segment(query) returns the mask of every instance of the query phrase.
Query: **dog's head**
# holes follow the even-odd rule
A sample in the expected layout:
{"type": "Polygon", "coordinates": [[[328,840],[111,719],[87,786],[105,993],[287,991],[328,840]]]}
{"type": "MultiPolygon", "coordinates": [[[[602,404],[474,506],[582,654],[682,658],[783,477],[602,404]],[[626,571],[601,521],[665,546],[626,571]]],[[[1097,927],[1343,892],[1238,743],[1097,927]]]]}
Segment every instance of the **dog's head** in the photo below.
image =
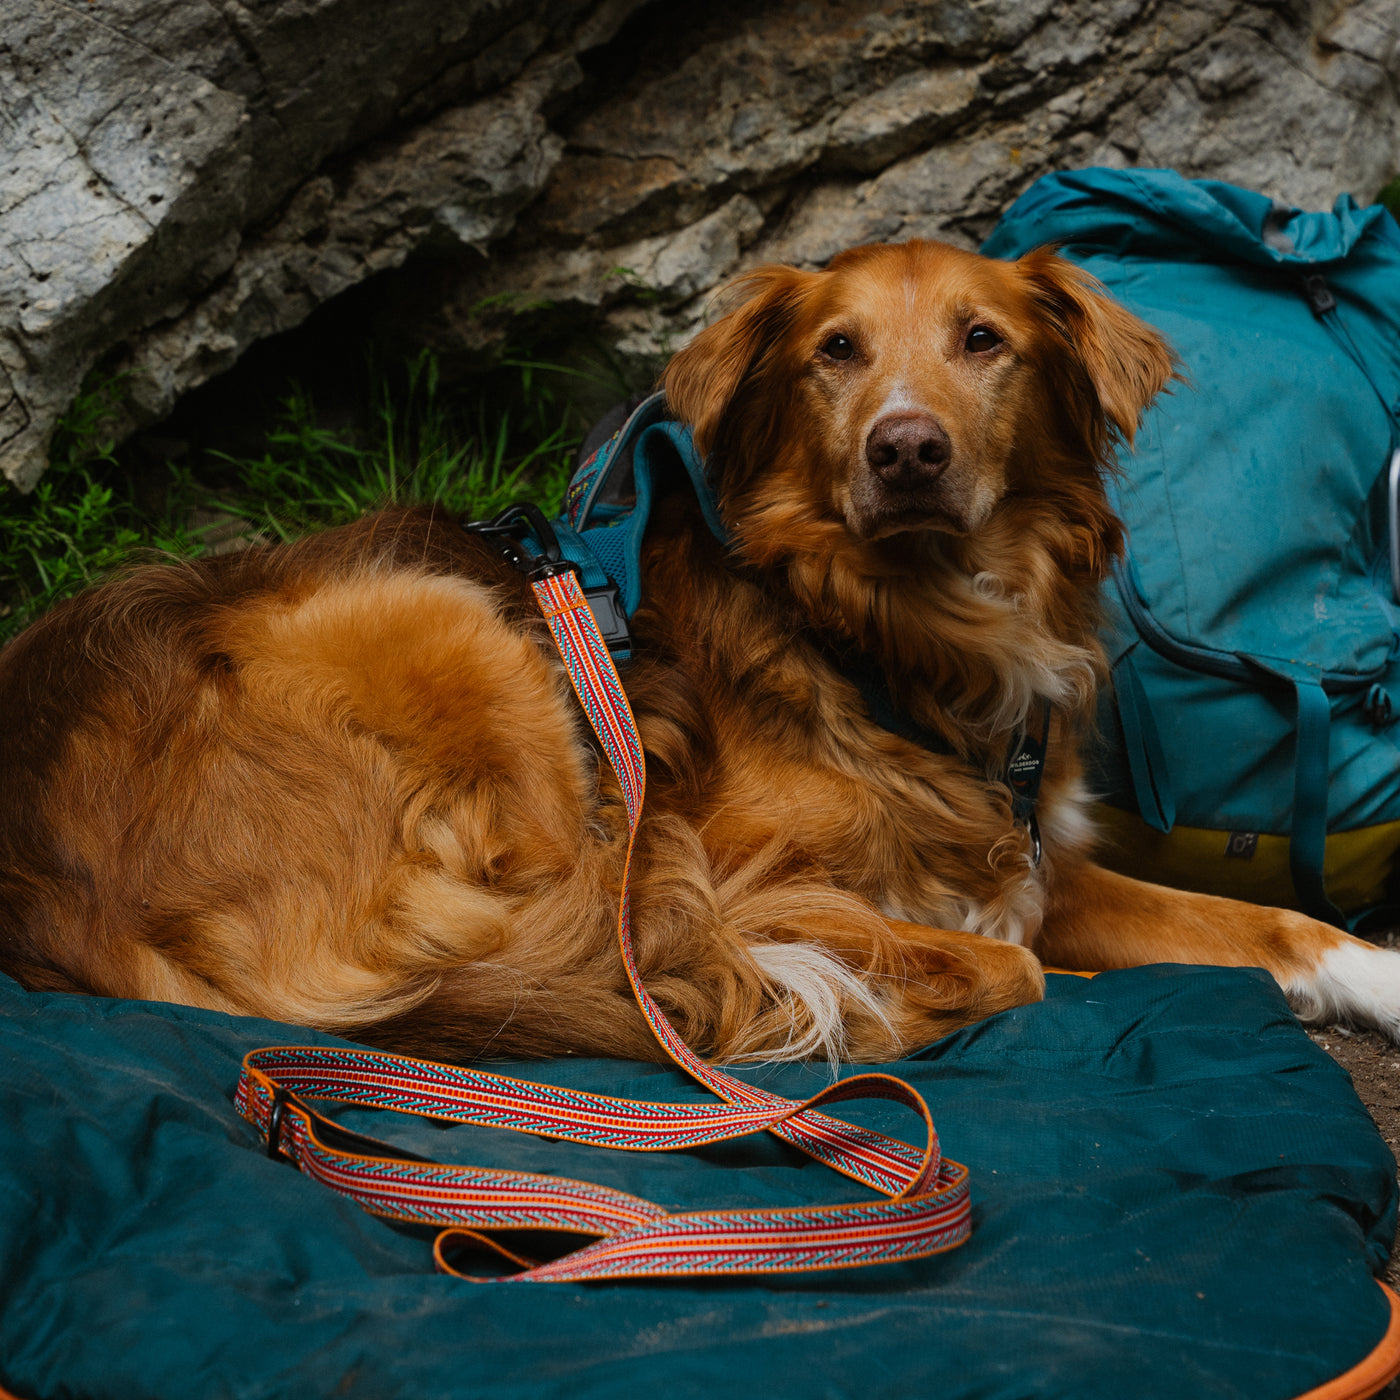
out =
{"type": "Polygon", "coordinates": [[[771,265],[749,273],[728,289],[735,305],[674,358],[663,379],[672,410],[693,425],[699,451],[715,453],[722,504],[743,553],[770,563],[812,547],[822,554],[858,543],[929,534],[963,539],[1013,527],[1028,503],[1055,512],[1082,538],[1073,546],[1085,573],[1099,574],[1118,545],[1118,527],[1102,496],[1116,441],[1131,442],[1141,414],[1173,374],[1173,356],[1160,335],[1114,301],[1081,269],[1045,251],[1004,263],[928,241],[852,249],[818,273],[771,265]]]}

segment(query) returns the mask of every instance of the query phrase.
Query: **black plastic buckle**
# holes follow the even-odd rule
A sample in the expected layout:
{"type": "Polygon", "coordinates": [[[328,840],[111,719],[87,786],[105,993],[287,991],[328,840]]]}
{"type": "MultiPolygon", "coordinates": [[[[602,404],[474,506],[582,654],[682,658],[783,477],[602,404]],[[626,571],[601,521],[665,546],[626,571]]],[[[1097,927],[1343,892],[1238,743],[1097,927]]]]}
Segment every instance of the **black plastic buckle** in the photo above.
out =
{"type": "Polygon", "coordinates": [[[1315,317],[1320,318],[1336,308],[1337,301],[1324,275],[1320,273],[1304,274],[1301,280],[1305,296],[1315,317]]]}
{"type": "Polygon", "coordinates": [[[621,603],[620,594],[616,585],[610,581],[594,588],[583,587],[584,594],[599,630],[610,651],[614,653],[630,653],[631,640],[627,617],[621,603]]]}
{"type": "Polygon", "coordinates": [[[1363,709],[1366,716],[1374,727],[1381,728],[1389,725],[1394,717],[1394,708],[1390,693],[1379,683],[1371,685],[1363,709]]]}

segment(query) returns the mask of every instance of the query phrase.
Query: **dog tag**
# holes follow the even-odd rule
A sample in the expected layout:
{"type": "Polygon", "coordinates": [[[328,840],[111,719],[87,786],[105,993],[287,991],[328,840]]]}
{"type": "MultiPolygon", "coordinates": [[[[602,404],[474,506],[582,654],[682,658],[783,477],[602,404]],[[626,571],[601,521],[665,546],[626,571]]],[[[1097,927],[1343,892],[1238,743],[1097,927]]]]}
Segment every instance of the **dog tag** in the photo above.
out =
{"type": "Polygon", "coordinates": [[[1013,817],[1028,829],[1032,841],[1032,864],[1039,867],[1042,849],[1035,807],[1044,770],[1048,745],[1051,709],[1048,702],[1044,704],[1041,731],[1039,737],[1027,732],[1014,741],[1006,764],[1003,780],[1011,791],[1013,817]]]}
{"type": "Polygon", "coordinates": [[[1013,797],[1013,810],[1018,820],[1024,821],[1033,812],[1045,766],[1050,724],[1050,707],[1048,702],[1044,707],[1040,736],[1027,732],[1014,741],[1007,760],[1003,779],[1011,790],[1013,797]]]}

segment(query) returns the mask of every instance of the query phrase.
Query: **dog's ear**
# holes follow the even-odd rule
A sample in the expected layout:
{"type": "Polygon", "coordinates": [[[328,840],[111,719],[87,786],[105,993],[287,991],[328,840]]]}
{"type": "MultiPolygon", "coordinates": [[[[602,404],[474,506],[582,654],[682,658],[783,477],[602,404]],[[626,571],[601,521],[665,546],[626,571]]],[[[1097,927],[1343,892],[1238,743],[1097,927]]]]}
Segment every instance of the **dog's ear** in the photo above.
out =
{"type": "Polygon", "coordinates": [[[1092,385],[1102,415],[1131,447],[1142,413],[1173,378],[1178,378],[1176,357],[1162,334],[1117,303],[1097,279],[1076,265],[1045,250],[1037,250],[1021,257],[1015,264],[1030,285],[1032,295],[1059,336],[1070,346],[1092,385]]]}
{"type": "Polygon", "coordinates": [[[671,360],[660,381],[673,414],[693,428],[696,448],[703,457],[715,446],[722,422],[742,383],[751,375],[760,372],[765,359],[789,327],[814,275],[782,264],[757,268],[729,284],[720,294],[720,300],[733,308],[706,328],[671,360]]]}

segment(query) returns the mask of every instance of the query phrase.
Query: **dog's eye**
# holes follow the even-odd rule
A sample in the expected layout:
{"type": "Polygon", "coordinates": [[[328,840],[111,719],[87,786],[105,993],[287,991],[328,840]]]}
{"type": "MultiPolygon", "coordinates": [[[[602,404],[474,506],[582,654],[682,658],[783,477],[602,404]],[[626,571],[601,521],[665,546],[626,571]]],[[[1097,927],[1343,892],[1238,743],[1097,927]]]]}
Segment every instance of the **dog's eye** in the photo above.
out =
{"type": "Polygon", "coordinates": [[[967,335],[965,346],[968,351],[974,353],[984,352],[994,348],[1002,343],[1001,337],[988,327],[979,325],[972,328],[967,335]]]}
{"type": "Polygon", "coordinates": [[[855,348],[853,342],[845,335],[837,333],[832,335],[821,345],[820,350],[823,355],[829,358],[842,361],[850,359],[853,355],[855,348]]]}

